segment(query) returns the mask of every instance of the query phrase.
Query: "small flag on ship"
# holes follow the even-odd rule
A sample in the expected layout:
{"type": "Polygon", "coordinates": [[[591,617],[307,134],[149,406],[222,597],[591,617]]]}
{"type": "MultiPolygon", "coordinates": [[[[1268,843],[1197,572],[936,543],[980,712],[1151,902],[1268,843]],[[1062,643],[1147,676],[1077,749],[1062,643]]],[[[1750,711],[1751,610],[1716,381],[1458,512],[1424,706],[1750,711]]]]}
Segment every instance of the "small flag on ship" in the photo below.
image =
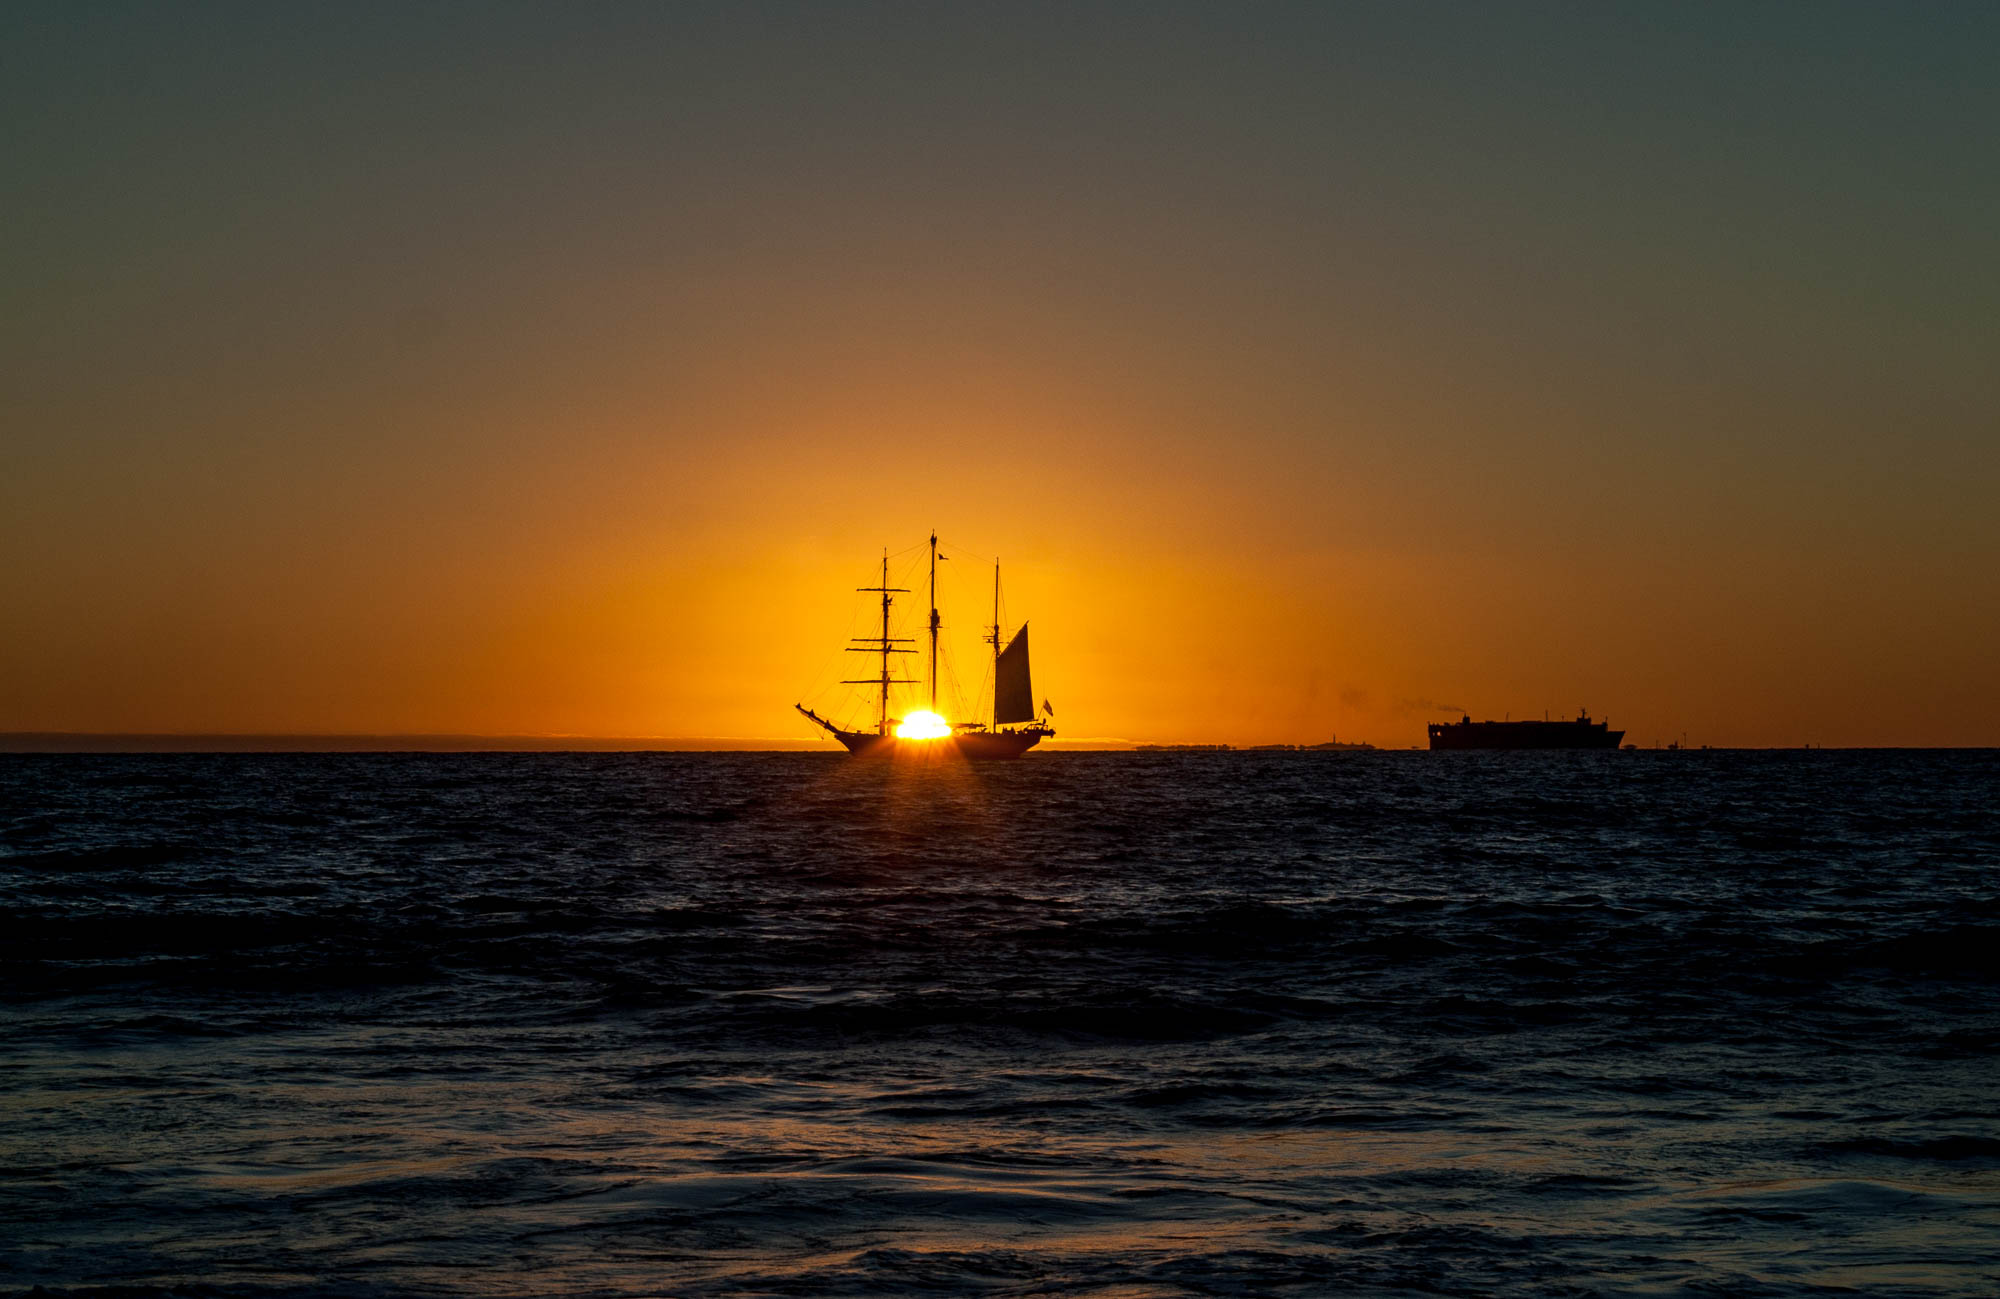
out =
{"type": "Polygon", "coordinates": [[[1047,698],[1045,698],[1042,705],[1044,713],[1053,717],[1053,709],[1047,698]]]}

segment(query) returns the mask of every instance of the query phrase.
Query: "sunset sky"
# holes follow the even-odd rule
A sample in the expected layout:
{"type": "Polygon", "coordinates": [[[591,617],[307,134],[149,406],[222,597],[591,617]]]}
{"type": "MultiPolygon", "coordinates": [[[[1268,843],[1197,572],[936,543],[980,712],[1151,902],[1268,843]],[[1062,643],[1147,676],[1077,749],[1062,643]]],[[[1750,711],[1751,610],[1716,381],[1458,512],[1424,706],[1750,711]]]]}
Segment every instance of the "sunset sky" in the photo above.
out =
{"type": "MultiPolygon", "coordinates": [[[[193,6],[18,3],[0,23],[0,731],[529,734],[809,739],[792,706],[826,678],[879,556],[938,533],[979,564],[1002,559],[1011,616],[1033,619],[1037,680],[1066,739],[1420,744],[1426,720],[1592,710],[1642,744],[2000,745],[2000,5],[1802,5],[193,6]]],[[[962,657],[976,664],[977,597],[946,609],[962,657]]]]}

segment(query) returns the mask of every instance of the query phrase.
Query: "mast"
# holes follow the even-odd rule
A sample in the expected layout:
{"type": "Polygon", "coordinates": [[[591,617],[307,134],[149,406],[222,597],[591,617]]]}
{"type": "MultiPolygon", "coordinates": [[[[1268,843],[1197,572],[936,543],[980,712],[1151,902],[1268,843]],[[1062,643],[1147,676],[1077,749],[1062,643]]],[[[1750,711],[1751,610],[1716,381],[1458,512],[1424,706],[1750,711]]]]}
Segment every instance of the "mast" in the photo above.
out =
{"type": "Polygon", "coordinates": [[[930,571],[930,616],[929,621],[930,643],[930,710],[935,714],[937,706],[937,656],[940,621],[936,596],[937,538],[934,530],[930,537],[931,558],[930,571]]]}
{"type": "Polygon", "coordinates": [[[889,693],[890,613],[892,597],[887,587],[888,573],[887,551],[885,546],[882,564],[881,637],[880,700],[878,722],[878,734],[887,735],[887,704],[889,693]]]}
{"type": "Polygon", "coordinates": [[[993,679],[993,714],[992,729],[997,732],[999,728],[998,712],[999,692],[998,666],[1001,649],[1000,638],[1000,575],[999,562],[996,557],[995,570],[992,633],[991,638],[994,654],[993,679]]]}
{"type": "Polygon", "coordinates": [[[907,588],[888,588],[888,555],[885,547],[882,561],[880,586],[873,588],[856,588],[863,592],[879,592],[881,596],[881,635],[875,638],[856,638],[857,644],[867,646],[866,650],[850,646],[849,652],[879,653],[881,662],[879,676],[873,679],[847,680],[843,684],[875,685],[879,687],[878,734],[886,736],[888,732],[887,706],[892,679],[889,668],[889,655],[893,653],[915,653],[910,649],[894,648],[896,642],[910,638],[892,638],[889,633],[893,593],[907,593],[907,588]]]}

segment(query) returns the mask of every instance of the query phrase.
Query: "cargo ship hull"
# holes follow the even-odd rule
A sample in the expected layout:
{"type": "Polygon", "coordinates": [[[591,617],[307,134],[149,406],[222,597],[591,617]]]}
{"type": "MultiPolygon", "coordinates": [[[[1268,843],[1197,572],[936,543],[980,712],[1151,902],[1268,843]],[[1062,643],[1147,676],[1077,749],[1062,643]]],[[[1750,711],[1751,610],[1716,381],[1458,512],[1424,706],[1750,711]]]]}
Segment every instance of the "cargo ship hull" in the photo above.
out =
{"type": "Polygon", "coordinates": [[[1607,723],[1590,721],[1586,715],[1572,721],[1494,721],[1472,722],[1468,716],[1458,723],[1431,724],[1428,728],[1431,750],[1616,750],[1626,732],[1610,730],[1607,723]]]}

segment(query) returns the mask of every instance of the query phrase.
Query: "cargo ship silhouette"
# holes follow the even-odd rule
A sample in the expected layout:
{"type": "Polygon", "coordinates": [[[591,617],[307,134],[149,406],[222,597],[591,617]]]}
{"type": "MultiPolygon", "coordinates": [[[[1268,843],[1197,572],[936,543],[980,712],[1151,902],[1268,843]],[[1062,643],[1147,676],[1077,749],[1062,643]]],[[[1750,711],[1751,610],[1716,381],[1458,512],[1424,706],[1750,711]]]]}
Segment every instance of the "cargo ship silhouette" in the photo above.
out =
{"type": "MultiPolygon", "coordinates": [[[[889,715],[892,686],[922,684],[892,675],[892,655],[917,653],[910,645],[914,638],[891,636],[894,597],[909,590],[889,586],[889,557],[883,557],[879,586],[856,590],[880,594],[880,635],[856,638],[847,651],[879,656],[879,670],[874,677],[845,680],[839,684],[875,686],[877,691],[876,723],[873,730],[843,728],[800,703],[794,707],[857,756],[888,756],[900,751],[935,751],[949,748],[971,759],[1016,758],[1056,731],[1037,717],[1030,671],[1027,623],[1003,644],[1000,611],[999,563],[995,561],[993,616],[987,639],[993,649],[993,696],[989,722],[947,722],[938,712],[938,644],[941,619],[937,604],[938,539],[934,532],[929,539],[929,707],[896,718],[889,715]]],[[[1042,710],[1053,715],[1046,701],[1042,710]]]]}
{"type": "Polygon", "coordinates": [[[1467,713],[1458,723],[1433,723],[1428,726],[1429,746],[1432,750],[1498,750],[1617,749],[1626,732],[1609,730],[1607,722],[1591,722],[1586,709],[1573,721],[1550,721],[1546,720],[1473,722],[1467,713]]]}

